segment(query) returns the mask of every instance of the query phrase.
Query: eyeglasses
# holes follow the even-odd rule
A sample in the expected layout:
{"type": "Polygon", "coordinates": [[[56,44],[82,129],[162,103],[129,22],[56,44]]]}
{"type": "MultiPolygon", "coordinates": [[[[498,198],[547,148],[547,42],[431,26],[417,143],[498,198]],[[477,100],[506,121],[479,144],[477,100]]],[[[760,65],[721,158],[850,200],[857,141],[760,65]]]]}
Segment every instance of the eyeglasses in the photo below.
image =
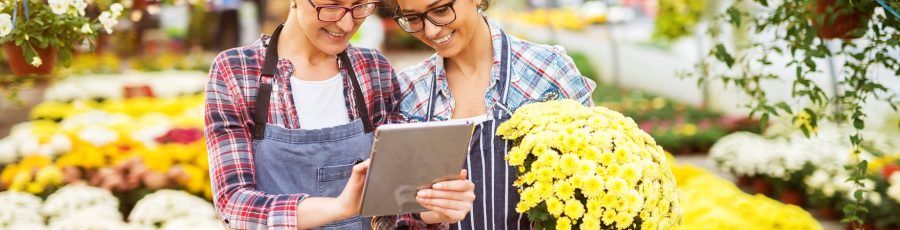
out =
{"type": "Polygon", "coordinates": [[[456,18],[456,14],[453,6],[456,2],[455,0],[428,10],[422,13],[401,15],[399,7],[394,18],[403,30],[409,33],[414,33],[422,31],[425,25],[424,19],[426,19],[436,26],[443,26],[454,22],[456,18]]]}
{"type": "Polygon", "coordinates": [[[311,0],[308,0],[310,4],[314,7],[317,12],[317,16],[318,20],[325,22],[333,22],[338,21],[344,17],[349,11],[353,19],[360,19],[365,18],[372,14],[375,10],[376,6],[378,2],[376,1],[359,4],[348,7],[341,6],[337,5],[322,5],[320,6],[311,0]]]}

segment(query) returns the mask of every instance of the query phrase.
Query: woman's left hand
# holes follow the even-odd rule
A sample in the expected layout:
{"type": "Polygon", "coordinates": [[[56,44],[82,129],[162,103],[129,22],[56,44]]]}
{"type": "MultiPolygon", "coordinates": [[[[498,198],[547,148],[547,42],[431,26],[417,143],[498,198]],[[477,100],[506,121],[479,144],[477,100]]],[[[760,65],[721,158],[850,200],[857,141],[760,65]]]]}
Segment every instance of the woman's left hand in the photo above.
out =
{"type": "Polygon", "coordinates": [[[445,223],[453,223],[461,221],[472,209],[475,198],[474,190],[475,186],[471,181],[467,180],[467,170],[462,170],[459,175],[459,179],[441,182],[433,184],[431,189],[426,189],[420,190],[417,194],[417,202],[424,207],[431,211],[420,214],[421,218],[428,224],[445,223]]]}

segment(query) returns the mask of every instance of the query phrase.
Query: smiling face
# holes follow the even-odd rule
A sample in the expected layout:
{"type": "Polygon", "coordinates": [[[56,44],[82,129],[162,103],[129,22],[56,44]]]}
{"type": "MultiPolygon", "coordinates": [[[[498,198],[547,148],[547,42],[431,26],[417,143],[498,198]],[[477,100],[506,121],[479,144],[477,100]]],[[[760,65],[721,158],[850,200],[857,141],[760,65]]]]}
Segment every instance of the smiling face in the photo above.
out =
{"type": "MultiPolygon", "coordinates": [[[[332,7],[337,6],[350,7],[365,3],[376,2],[373,0],[295,0],[297,20],[304,33],[315,47],[328,54],[335,55],[345,50],[348,46],[350,37],[356,32],[365,19],[364,17],[359,19],[354,19],[349,9],[345,14],[335,13],[335,11],[343,11],[332,7]],[[327,21],[342,15],[337,21],[327,22],[327,21]],[[318,13],[315,6],[324,7],[318,13]],[[320,20],[320,17],[325,20],[320,20]]],[[[375,4],[366,7],[372,7],[372,11],[374,11],[375,4]]]]}
{"type": "Polygon", "coordinates": [[[427,12],[429,16],[440,24],[439,18],[445,18],[454,19],[449,24],[438,26],[432,21],[427,18],[422,18],[416,23],[423,24],[422,27],[413,26],[415,30],[421,28],[421,31],[410,33],[424,43],[432,47],[440,56],[450,58],[459,54],[474,38],[479,25],[478,23],[484,23],[482,15],[478,13],[478,7],[483,0],[396,0],[399,10],[399,16],[405,16],[413,14],[419,14],[427,12]],[[455,19],[452,17],[455,13],[455,19]]]}

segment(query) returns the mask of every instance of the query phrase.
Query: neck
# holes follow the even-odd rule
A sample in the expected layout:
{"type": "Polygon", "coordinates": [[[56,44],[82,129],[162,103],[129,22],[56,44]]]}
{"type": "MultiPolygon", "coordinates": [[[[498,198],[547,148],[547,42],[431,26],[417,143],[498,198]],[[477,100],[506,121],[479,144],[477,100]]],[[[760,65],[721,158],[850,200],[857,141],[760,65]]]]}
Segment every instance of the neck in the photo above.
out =
{"type": "Polygon", "coordinates": [[[292,9],[289,14],[284,26],[279,37],[279,44],[277,44],[280,58],[286,58],[292,61],[294,65],[307,65],[316,66],[324,64],[331,64],[336,61],[336,55],[327,54],[316,47],[305,33],[296,18],[296,11],[292,9]]]}
{"type": "Polygon", "coordinates": [[[475,77],[482,76],[478,73],[486,69],[491,69],[493,62],[493,50],[490,29],[486,21],[478,19],[475,33],[472,39],[467,46],[456,55],[446,59],[448,68],[454,68],[467,77],[475,77]]]}

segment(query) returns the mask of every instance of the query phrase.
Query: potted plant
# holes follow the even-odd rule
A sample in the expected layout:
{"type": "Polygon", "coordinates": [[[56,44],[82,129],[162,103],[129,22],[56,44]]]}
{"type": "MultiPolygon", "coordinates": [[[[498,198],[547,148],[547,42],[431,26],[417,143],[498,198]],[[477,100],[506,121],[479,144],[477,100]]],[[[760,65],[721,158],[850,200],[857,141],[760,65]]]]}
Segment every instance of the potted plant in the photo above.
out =
{"type": "Polygon", "coordinates": [[[861,1],[851,2],[851,0],[817,0],[815,1],[809,1],[807,6],[811,16],[811,20],[821,38],[830,39],[840,38],[843,39],[853,39],[862,37],[867,31],[866,25],[870,20],[875,9],[874,1],[861,1]]]}
{"type": "Polygon", "coordinates": [[[95,20],[85,16],[85,9],[88,3],[83,0],[14,0],[10,2],[0,3],[0,41],[3,45],[13,73],[18,76],[34,74],[42,75],[51,73],[58,57],[63,66],[68,67],[71,63],[73,49],[84,42],[92,42],[96,35],[102,32],[111,33],[123,9],[122,5],[117,3],[111,5],[108,11],[103,12],[95,20]]]}

